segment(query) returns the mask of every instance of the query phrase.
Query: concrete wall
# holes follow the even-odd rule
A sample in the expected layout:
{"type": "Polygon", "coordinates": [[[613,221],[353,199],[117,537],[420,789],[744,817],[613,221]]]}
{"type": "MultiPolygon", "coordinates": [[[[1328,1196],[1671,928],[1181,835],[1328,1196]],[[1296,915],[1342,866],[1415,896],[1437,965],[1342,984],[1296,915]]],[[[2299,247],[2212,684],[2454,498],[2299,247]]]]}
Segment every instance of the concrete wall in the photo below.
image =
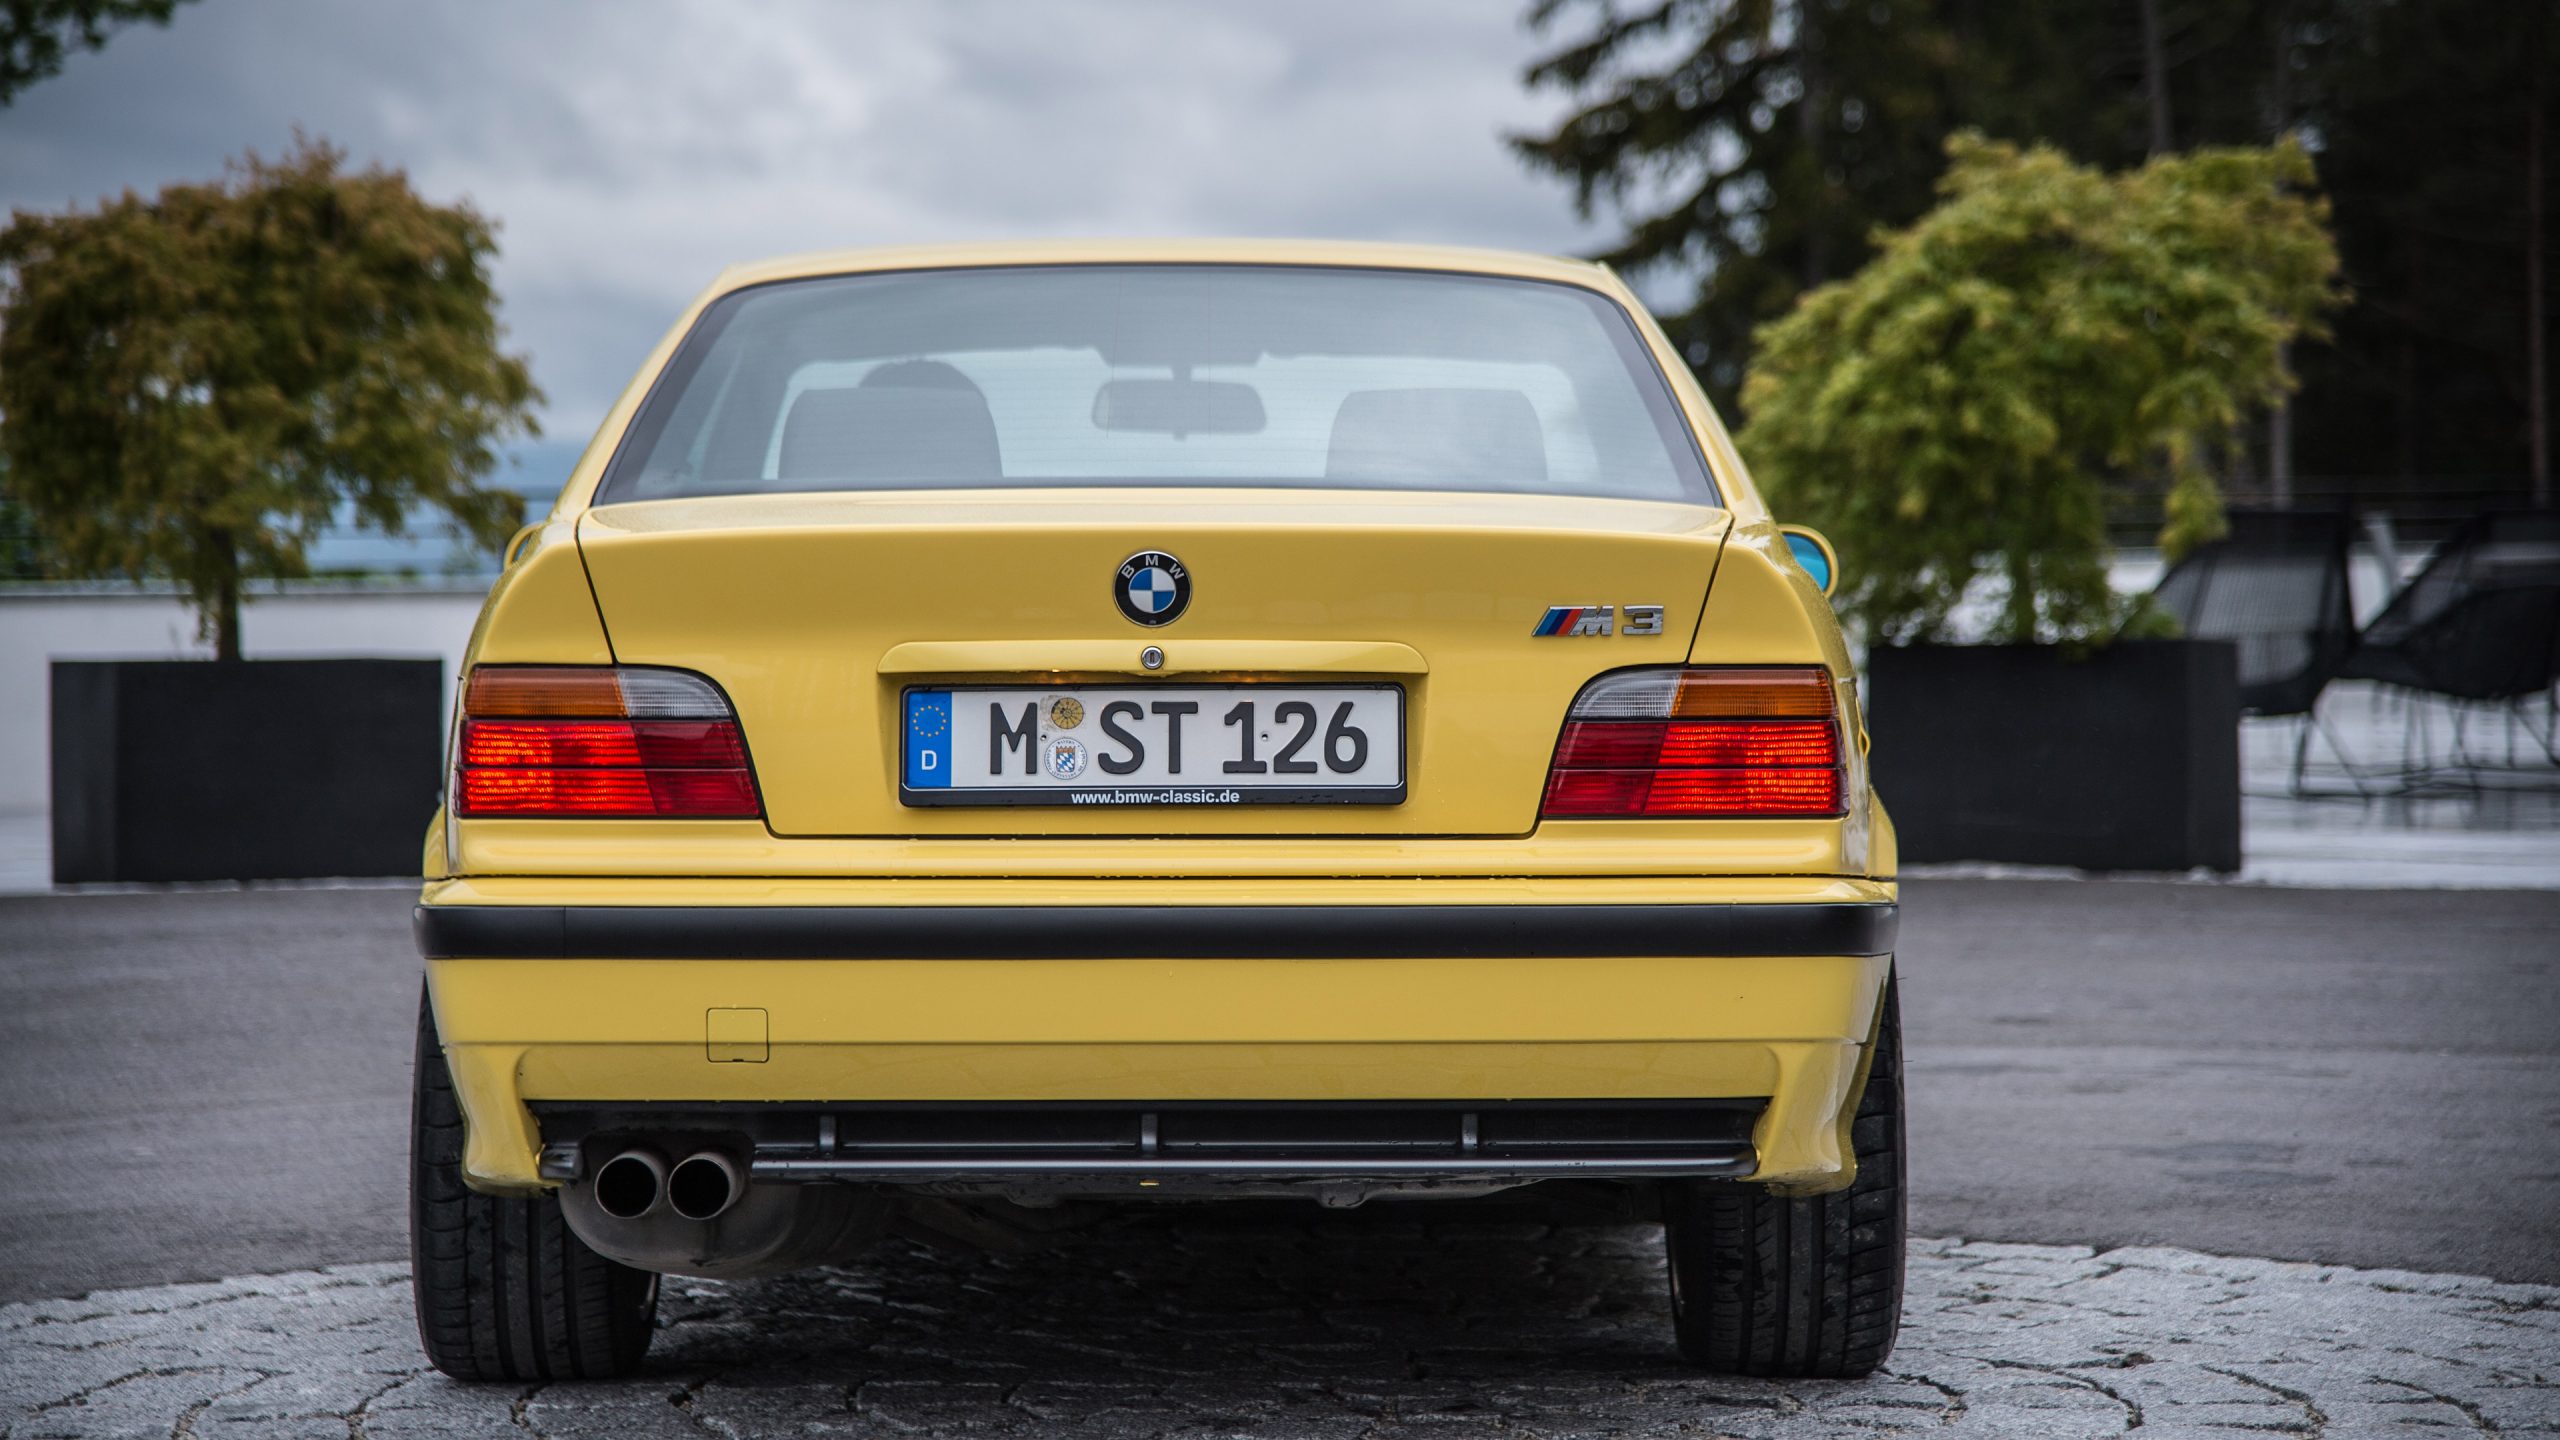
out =
{"type": "MultiPolygon", "coordinates": [[[[209,647],[198,640],[194,615],[173,592],[50,587],[0,591],[0,814],[40,812],[49,807],[49,660],[209,656],[209,647]]],[[[248,657],[440,657],[452,682],[486,587],[398,588],[316,585],[248,597],[242,613],[243,648],[248,657]]]]}

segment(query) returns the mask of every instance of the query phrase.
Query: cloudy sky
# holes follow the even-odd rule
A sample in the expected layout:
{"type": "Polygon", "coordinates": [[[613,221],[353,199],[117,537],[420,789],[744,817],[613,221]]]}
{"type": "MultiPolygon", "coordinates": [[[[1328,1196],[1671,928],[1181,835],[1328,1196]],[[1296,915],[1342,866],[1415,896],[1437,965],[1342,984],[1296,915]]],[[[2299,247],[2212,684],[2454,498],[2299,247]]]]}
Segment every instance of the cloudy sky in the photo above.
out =
{"type": "Polygon", "coordinates": [[[219,172],[227,155],[285,149],[297,124],[369,161],[403,168],[430,199],[467,200],[502,224],[498,276],[512,338],[549,394],[546,437],[511,483],[547,491],[680,305],[727,262],[832,246],[1023,236],[1239,234],[1433,240],[1556,251],[1590,249],[1605,237],[1574,219],[1564,186],[1525,171],[1498,138],[1554,116],[1562,101],[1524,93],[1517,76],[1541,40],[1522,28],[1518,0],[1265,0],[1261,3],[758,3],[202,0],[164,29],[130,28],[0,112],[0,206],[50,210],[219,172]]]}

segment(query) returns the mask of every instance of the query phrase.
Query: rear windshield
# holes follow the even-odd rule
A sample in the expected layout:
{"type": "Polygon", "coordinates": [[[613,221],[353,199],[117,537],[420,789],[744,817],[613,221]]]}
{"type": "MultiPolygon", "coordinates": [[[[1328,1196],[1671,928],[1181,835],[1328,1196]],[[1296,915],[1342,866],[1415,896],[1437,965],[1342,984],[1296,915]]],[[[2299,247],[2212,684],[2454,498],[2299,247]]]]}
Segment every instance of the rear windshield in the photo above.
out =
{"type": "Polygon", "coordinates": [[[1221,265],[1070,266],[904,272],[791,281],[739,291],[712,304],[642,408],[599,493],[601,503],[741,493],[1081,485],[1262,486],[1545,493],[1715,503],[1715,494],[1664,380],[1625,312],[1604,295],[1569,285],[1423,272],[1221,265]]]}

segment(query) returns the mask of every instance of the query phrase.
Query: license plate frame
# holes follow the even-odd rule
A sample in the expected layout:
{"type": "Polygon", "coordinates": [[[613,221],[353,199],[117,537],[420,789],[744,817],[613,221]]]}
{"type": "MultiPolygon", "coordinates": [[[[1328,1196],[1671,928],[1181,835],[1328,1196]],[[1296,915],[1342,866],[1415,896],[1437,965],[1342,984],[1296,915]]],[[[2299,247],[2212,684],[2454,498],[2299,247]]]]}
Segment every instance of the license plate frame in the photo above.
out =
{"type": "MultiPolygon", "coordinates": [[[[1409,762],[1408,698],[1403,685],[1375,682],[1306,682],[1291,680],[1205,684],[913,685],[900,691],[898,718],[898,799],[910,807],[1078,806],[1095,808],[1216,809],[1240,806],[1395,805],[1407,799],[1409,762]],[[1114,744],[1110,760],[1147,762],[1101,734],[1105,707],[1129,700],[1145,706],[1186,701],[1199,704],[1187,720],[1185,748],[1208,756],[1205,770],[1187,762],[1185,778],[1121,780],[1106,773],[1098,744],[1114,744]],[[974,718],[959,710],[965,696],[984,702],[997,694],[1013,707],[1036,701],[1035,733],[1025,738],[1023,756],[1037,768],[1014,784],[961,783],[955,757],[974,718]],[[1281,748],[1270,744],[1279,706],[1310,702],[1318,715],[1312,739],[1295,747],[1320,768],[1300,781],[1280,782],[1269,768],[1281,748]],[[1350,724],[1370,745],[1358,767],[1346,773],[1329,767],[1343,747],[1326,736],[1329,706],[1347,701],[1355,707],[1350,724]],[[1241,729],[1224,721],[1237,703],[1261,705],[1252,753],[1267,769],[1249,779],[1224,770],[1228,762],[1244,758],[1241,729]],[[1073,779],[1049,774],[1048,746],[1063,730],[1096,742],[1073,779]],[[1379,708],[1392,715],[1392,780],[1378,778],[1373,731],[1379,708]],[[1059,699],[1072,699],[1082,710],[1075,722],[1060,728],[1052,706],[1059,699]],[[932,736],[933,697],[940,697],[941,733],[932,736]],[[938,765],[919,765],[920,755],[937,755],[938,765]]],[[[992,713],[967,739],[990,744],[989,774],[996,774],[996,745],[1010,764],[1018,727],[992,713]]]]}

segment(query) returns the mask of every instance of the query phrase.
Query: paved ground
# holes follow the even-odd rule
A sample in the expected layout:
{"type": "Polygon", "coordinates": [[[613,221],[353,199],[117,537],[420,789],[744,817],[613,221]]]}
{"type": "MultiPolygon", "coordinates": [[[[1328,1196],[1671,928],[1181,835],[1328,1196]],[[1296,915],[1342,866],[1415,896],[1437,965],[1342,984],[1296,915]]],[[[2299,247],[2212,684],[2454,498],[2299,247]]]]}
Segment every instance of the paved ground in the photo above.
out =
{"type": "Polygon", "coordinates": [[[1644,1229],[1569,1232],[1372,1220],[1317,1227],[1131,1223],[1072,1247],[1003,1261],[894,1248],[873,1264],[753,1284],[670,1287],[650,1371],[626,1384],[467,1387],[421,1372],[400,1266],[380,1265],[0,1308],[0,1433],[7,1436],[356,1437],[651,1437],[942,1434],[1053,1436],[1247,1435],[1305,1437],[1666,1433],[1788,1438],[1863,1433],[2001,1437],[2461,1434],[2560,1435],[2560,1289],[2207,1257],[2189,1252],[1930,1243],[1914,1261],[1907,1330],[1886,1375],[1864,1384],[1721,1381],[1682,1369],[1669,1347],[1656,1235],[1644,1229]]]}
{"type": "Polygon", "coordinates": [[[1917,880],[1905,892],[1915,1230],[2054,1244],[1923,1243],[1913,1269],[1910,1327],[1890,1378],[1860,1386],[1747,1384],[1694,1377],[1673,1360],[1651,1230],[1555,1231],[1378,1209],[1339,1216],[1135,1217],[1058,1250],[1001,1259],[888,1246],[864,1266],[733,1287],[671,1284],[652,1372],[628,1385],[476,1390],[423,1374],[408,1309],[399,1182],[415,972],[399,890],[302,890],[0,899],[0,1440],[62,1435],[283,1436],[983,1433],[1361,1435],[1498,1429],[1532,1435],[1648,1430],[1779,1436],[1932,1429],[1990,1435],[2377,1434],[2419,1429],[2560,1433],[2560,893],[2310,891],[2162,883],[1917,880]],[[2195,1252],[2395,1267],[2360,1271],[2195,1252]]]}
{"type": "Polygon", "coordinates": [[[1906,883],[1902,960],[1909,1019],[1914,1224],[1921,1233],[2092,1245],[2169,1244],[2228,1254],[2466,1273],[2560,1284],[2560,894],[2294,891],[2147,883],[1932,882],[1906,883]]]}
{"type": "Polygon", "coordinates": [[[382,889],[56,897],[0,900],[0,1283],[0,1300],[405,1256],[405,1156],[409,1055],[420,969],[405,929],[413,892],[382,889]]]}
{"type": "MultiPolygon", "coordinates": [[[[1920,881],[1906,886],[1904,946],[1917,1233],[2107,1246],[2166,1244],[2213,1252],[2560,1282],[2560,893],[2320,892],[2128,882],[1920,881]]],[[[402,1168],[415,976],[402,891],[306,890],[0,899],[0,1302],[404,1256],[402,1168]]]]}

